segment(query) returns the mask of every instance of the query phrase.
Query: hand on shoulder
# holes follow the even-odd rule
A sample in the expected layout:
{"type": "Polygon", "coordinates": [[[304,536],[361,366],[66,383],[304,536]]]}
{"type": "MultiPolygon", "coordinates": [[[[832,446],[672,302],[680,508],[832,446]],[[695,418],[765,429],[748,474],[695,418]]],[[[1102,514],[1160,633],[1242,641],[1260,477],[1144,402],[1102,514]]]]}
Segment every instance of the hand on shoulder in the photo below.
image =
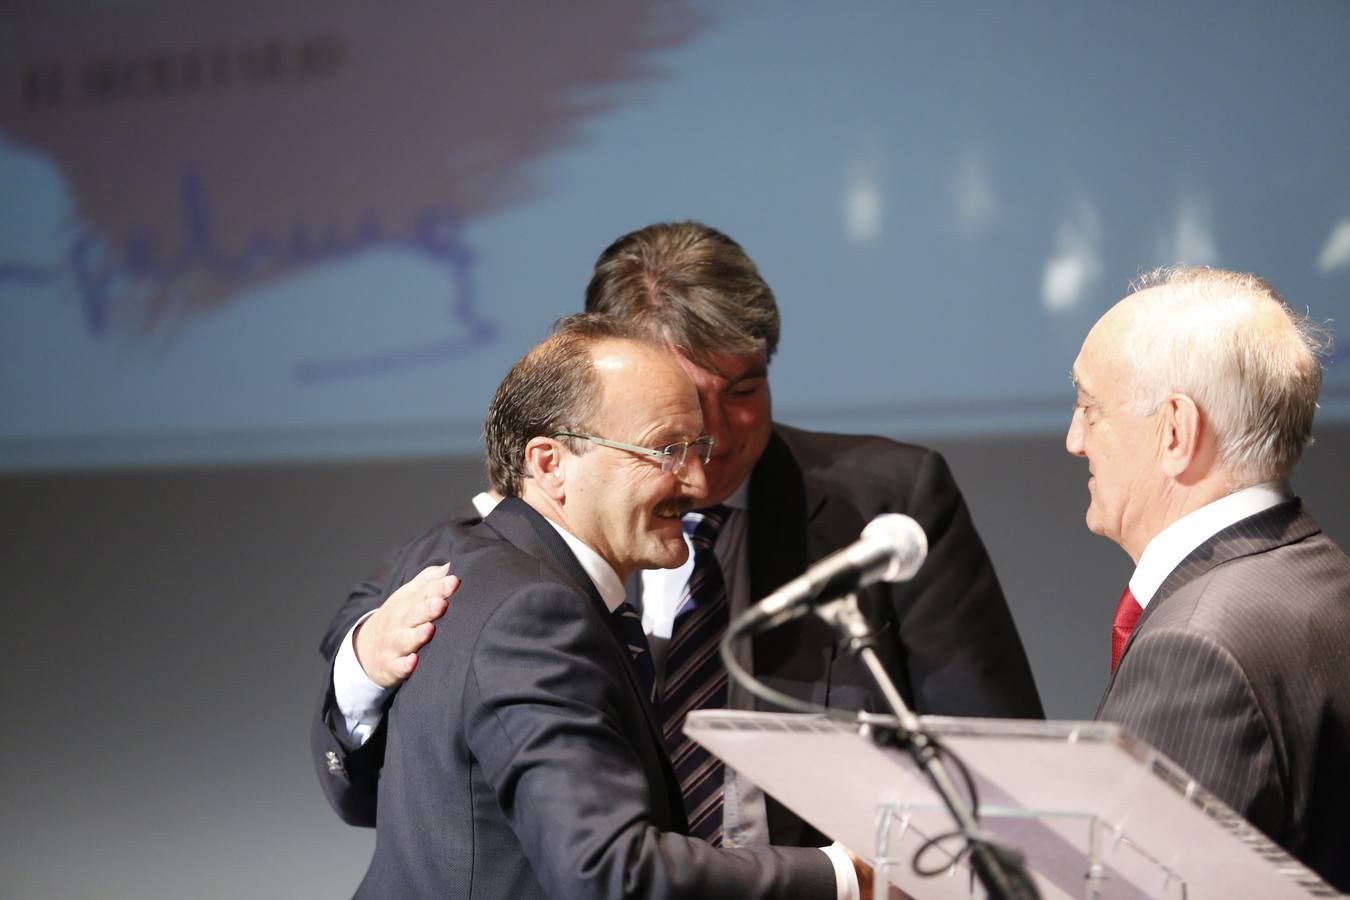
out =
{"type": "Polygon", "coordinates": [[[384,688],[395,687],[408,677],[417,665],[418,653],[435,635],[435,621],[448,610],[449,599],[461,583],[457,577],[449,573],[450,563],[426,567],[407,583],[392,593],[376,611],[357,627],[354,636],[354,650],[363,670],[372,681],[384,688]]]}

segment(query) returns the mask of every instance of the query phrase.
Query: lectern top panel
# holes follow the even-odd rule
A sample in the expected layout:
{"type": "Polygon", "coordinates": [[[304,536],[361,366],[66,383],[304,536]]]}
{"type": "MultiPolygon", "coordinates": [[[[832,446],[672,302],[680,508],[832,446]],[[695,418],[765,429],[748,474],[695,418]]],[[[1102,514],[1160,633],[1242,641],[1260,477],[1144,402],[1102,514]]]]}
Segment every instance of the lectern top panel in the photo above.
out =
{"type": "MultiPolygon", "coordinates": [[[[1044,898],[1092,897],[1113,900],[1157,897],[1226,900],[1235,897],[1298,898],[1339,896],[1337,892],[1217,799],[1162,754],[1115,723],[921,717],[925,730],[965,764],[977,788],[982,827],[1023,851],[1044,898]]],[[[823,716],[704,710],[688,716],[686,732],[826,834],[862,855],[888,862],[887,874],[898,887],[925,898],[982,896],[963,863],[955,865],[949,878],[923,879],[911,872],[910,859],[924,840],[953,829],[937,795],[907,753],[861,735],[858,723],[823,716]]],[[[882,726],[890,719],[878,716],[868,721],[882,726]]]]}

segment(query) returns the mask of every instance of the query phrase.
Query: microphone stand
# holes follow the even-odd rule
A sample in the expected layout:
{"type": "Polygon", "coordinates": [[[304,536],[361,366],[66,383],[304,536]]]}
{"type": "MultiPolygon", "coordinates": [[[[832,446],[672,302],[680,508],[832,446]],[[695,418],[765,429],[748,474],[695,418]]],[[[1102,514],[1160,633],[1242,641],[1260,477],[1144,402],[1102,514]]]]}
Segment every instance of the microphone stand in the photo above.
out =
{"type": "Polygon", "coordinates": [[[846,651],[861,658],[895,717],[893,732],[896,743],[907,751],[935,789],[957,825],[969,848],[972,867],[991,900],[1036,900],[1041,896],[1024,865],[1022,854],[997,842],[993,836],[979,828],[974,811],[957,790],[943,761],[937,744],[924,729],[918,718],[907,706],[875,650],[875,634],[857,604],[856,594],[851,594],[817,607],[816,612],[839,632],[846,651]]]}

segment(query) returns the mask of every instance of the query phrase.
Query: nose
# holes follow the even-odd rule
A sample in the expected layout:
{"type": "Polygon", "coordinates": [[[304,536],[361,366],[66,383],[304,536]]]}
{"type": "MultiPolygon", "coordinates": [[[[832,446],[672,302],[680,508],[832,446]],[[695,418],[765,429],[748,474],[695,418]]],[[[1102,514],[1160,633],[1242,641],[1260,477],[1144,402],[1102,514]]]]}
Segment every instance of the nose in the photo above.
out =
{"type": "Polygon", "coordinates": [[[683,493],[695,500],[699,500],[707,496],[707,478],[701,454],[691,447],[682,467],[677,472],[677,476],[684,489],[683,493]]]}
{"type": "Polygon", "coordinates": [[[1081,407],[1075,406],[1065,439],[1065,448],[1069,454],[1080,457],[1085,457],[1083,446],[1083,413],[1081,407]]]}

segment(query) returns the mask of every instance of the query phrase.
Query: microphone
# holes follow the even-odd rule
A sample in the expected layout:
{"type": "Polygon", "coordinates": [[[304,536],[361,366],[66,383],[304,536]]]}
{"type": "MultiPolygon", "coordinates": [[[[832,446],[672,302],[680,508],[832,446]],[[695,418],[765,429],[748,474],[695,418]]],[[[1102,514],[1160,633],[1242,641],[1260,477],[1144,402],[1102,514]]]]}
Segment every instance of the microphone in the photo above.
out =
{"type": "Polygon", "coordinates": [[[753,633],[775,626],[804,613],[812,604],[837,598],[878,581],[899,582],[912,578],[925,559],[928,548],[925,532],[913,518],[902,514],[889,513],[877,516],[863,530],[859,540],[810,566],[804,574],[782,586],[748,610],[738,625],[753,633]]]}

